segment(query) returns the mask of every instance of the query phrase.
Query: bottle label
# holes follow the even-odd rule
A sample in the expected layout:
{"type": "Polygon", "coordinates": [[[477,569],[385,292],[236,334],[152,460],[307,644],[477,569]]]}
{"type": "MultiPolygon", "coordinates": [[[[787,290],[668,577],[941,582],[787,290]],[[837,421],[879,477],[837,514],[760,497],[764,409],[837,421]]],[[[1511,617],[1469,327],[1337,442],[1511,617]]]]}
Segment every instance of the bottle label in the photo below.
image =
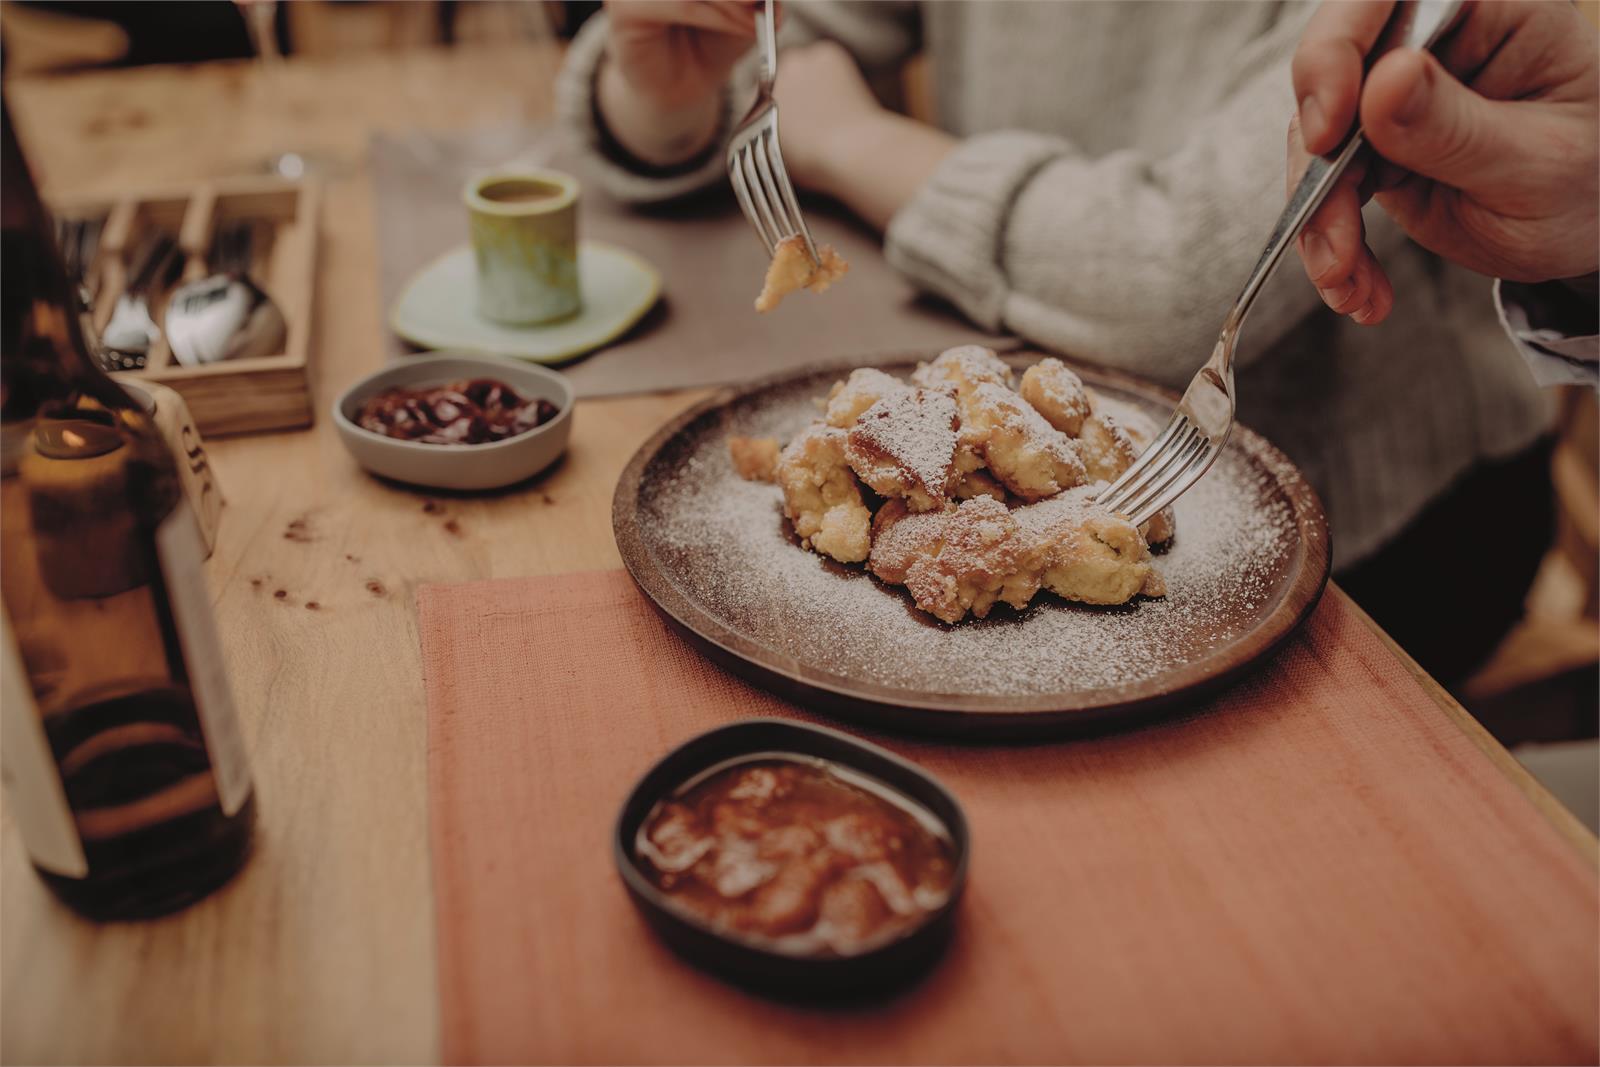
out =
{"type": "Polygon", "coordinates": [[[215,775],[221,808],[226,815],[233,815],[251,794],[251,780],[247,753],[238,721],[201,565],[205,552],[196,520],[187,501],[181,501],[156,532],[155,540],[174,620],[190,676],[189,681],[215,775]]]}
{"type": "Polygon", "coordinates": [[[81,879],[89,873],[87,861],[19,652],[8,618],[0,613],[0,773],[12,802],[8,805],[16,819],[30,857],[39,867],[59,875],[81,879]]]}

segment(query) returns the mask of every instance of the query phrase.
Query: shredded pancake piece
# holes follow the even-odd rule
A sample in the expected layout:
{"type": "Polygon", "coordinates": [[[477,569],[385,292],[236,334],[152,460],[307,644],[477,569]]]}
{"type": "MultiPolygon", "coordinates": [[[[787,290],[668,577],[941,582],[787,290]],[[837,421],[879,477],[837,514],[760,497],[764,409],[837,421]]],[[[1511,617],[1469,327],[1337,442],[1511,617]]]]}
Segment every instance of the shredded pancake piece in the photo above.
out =
{"type": "Polygon", "coordinates": [[[821,294],[848,271],[848,264],[830,245],[817,245],[820,262],[813,262],[802,237],[796,234],[779,242],[765,276],[763,288],[755,302],[756,311],[764,313],[775,309],[787,295],[803,288],[821,294]]]}
{"type": "Polygon", "coordinates": [[[883,371],[873,368],[860,368],[852,372],[847,379],[835,383],[830,390],[824,409],[823,418],[831,426],[848,430],[865,411],[881,400],[897,393],[909,391],[912,387],[883,371]]]}
{"type": "Polygon", "coordinates": [[[956,483],[950,495],[958,501],[979,496],[989,496],[1003,503],[1007,502],[1007,495],[1004,487],[985,469],[983,457],[978,453],[972,440],[959,436],[955,458],[956,483]]]}
{"type": "Polygon", "coordinates": [[[1063,598],[1090,604],[1111,605],[1124,603],[1136,595],[1165,596],[1165,583],[1152,564],[1148,545],[1129,521],[1091,502],[1094,487],[1083,486],[1039,502],[1020,507],[1011,512],[1027,548],[1029,573],[1036,574],[1040,585],[1063,598]]]}
{"type": "Polygon", "coordinates": [[[775,474],[784,498],[784,510],[802,544],[842,563],[866,561],[870,551],[870,526],[872,515],[863,500],[861,489],[846,460],[846,432],[816,422],[797,437],[780,453],[775,474]]]}
{"type": "Polygon", "coordinates": [[[1088,481],[1111,482],[1121,475],[1136,459],[1138,452],[1131,438],[1115,418],[1107,413],[1093,413],[1084,420],[1079,438],[1079,448],[1088,481]]]}
{"type": "Polygon", "coordinates": [[[882,497],[903,498],[912,511],[926,511],[943,507],[958,476],[954,466],[959,422],[955,400],[942,390],[900,390],[879,400],[864,412],[848,432],[846,458],[856,475],[882,497]]]}
{"type": "Polygon", "coordinates": [[[1091,503],[1089,487],[1081,487],[1040,502],[1012,509],[989,497],[976,497],[949,511],[911,513],[901,501],[888,501],[874,519],[869,569],[887,584],[905,585],[919,608],[950,624],[960,621],[968,612],[983,619],[998,601],[1023,610],[1042,587],[1072,601],[1098,605],[1123,604],[1137,595],[1165,596],[1165,586],[1138,531],[1128,522],[1091,503]]]}
{"type": "Polygon", "coordinates": [[[784,496],[784,509],[803,545],[843,563],[864,561],[880,581],[905,586],[918,608],[947,623],[986,616],[997,602],[1024,609],[1041,589],[1083,604],[1120,605],[1137,596],[1165,596],[1165,583],[1151,560],[1150,547],[1173,537],[1173,514],[1169,508],[1141,527],[1093,502],[1093,495],[1128,468],[1155,430],[1143,417],[1126,427],[1063,361],[1047,358],[1029,369],[1014,392],[1010,365],[981,346],[962,346],[918,366],[909,383],[871,367],[855,370],[817,403],[823,418],[802,432],[771,463],[771,439],[729,438],[736,467],[745,477],[760,478],[769,467],[784,496]]]}
{"type": "Polygon", "coordinates": [[[906,586],[919,608],[950,624],[958,622],[969,612],[980,618],[985,617],[1020,567],[1023,547],[1018,526],[1006,506],[988,496],[975,497],[948,511],[912,513],[898,499],[887,502],[874,520],[874,541],[868,567],[883,581],[906,586]]]}
{"type": "Polygon", "coordinates": [[[1086,472],[1075,442],[1053,427],[1021,397],[1000,385],[983,381],[960,398],[961,434],[963,443],[980,457],[991,473],[1011,493],[1027,501],[1042,499],[1084,482],[1086,472]]]}
{"type": "Polygon", "coordinates": [[[953,387],[959,397],[963,398],[980,384],[987,383],[1008,388],[1013,384],[1013,370],[991,350],[980,345],[966,345],[948,349],[929,363],[919,363],[911,378],[913,384],[927,388],[953,387]]]}
{"type": "MultiPolygon", "coordinates": [[[[1154,546],[1170,544],[1175,534],[1175,512],[1169,505],[1141,527],[1140,531],[1149,545],[1154,546]]],[[[1124,425],[1125,430],[1134,443],[1136,453],[1142,454],[1158,434],[1158,426],[1142,412],[1130,411],[1124,425]]],[[[1092,402],[1099,402],[1091,394],[1092,402]]]]}
{"type": "MultiPolygon", "coordinates": [[[[1056,429],[1072,437],[1078,437],[1086,417],[1090,414],[1091,406],[1088,391],[1079,377],[1057,358],[1045,358],[1028,369],[1022,376],[1020,390],[1022,397],[1056,429]]],[[[1084,458],[1087,466],[1088,458],[1086,454],[1084,458]]]]}
{"type": "MultiPolygon", "coordinates": [[[[1107,410],[1096,394],[1087,390],[1091,412],[1083,422],[1079,442],[1080,453],[1084,461],[1087,479],[1092,482],[1112,482],[1128,469],[1155,435],[1155,428],[1142,418],[1125,426],[1107,410]]],[[[1169,506],[1148,522],[1140,529],[1149,544],[1162,544],[1171,540],[1175,531],[1175,519],[1169,506]]]]}
{"type": "Polygon", "coordinates": [[[768,437],[756,438],[735,435],[728,438],[730,455],[736,471],[742,479],[751,481],[774,482],[776,477],[776,467],[781,448],[777,439],[768,437]]]}

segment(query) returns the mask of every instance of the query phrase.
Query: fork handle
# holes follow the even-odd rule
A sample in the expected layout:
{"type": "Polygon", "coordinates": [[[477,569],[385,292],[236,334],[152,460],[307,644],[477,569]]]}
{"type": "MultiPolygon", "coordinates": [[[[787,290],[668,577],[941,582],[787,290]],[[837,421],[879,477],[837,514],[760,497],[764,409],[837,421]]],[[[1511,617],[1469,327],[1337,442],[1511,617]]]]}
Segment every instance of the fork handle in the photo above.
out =
{"type": "Polygon", "coordinates": [[[756,30],[762,57],[762,66],[760,74],[760,85],[765,90],[770,91],[775,81],[777,70],[777,56],[774,12],[776,0],[763,0],[762,6],[763,10],[756,20],[756,30]]]}
{"type": "Polygon", "coordinates": [[[156,281],[176,250],[176,245],[165,232],[158,232],[145,247],[140,261],[134,269],[132,279],[126,288],[129,295],[142,295],[156,281]]]}
{"type": "MultiPolygon", "coordinates": [[[[1235,302],[1225,330],[1236,332],[1265,281],[1270,277],[1290,244],[1295,240],[1366,142],[1359,124],[1353,128],[1330,157],[1313,157],[1279,217],[1262,253],[1235,302]]],[[[1431,49],[1453,22],[1462,5],[1462,0],[1400,0],[1365,62],[1365,71],[1387,52],[1399,47],[1431,49]]]]}
{"type": "Polygon", "coordinates": [[[1354,158],[1366,144],[1359,128],[1350,133],[1332,157],[1312,157],[1302,177],[1277,221],[1267,244],[1235,302],[1229,322],[1235,329],[1244,318],[1266,280],[1271,276],[1285,252],[1303,230],[1310,217],[1322,204],[1354,158]]]}

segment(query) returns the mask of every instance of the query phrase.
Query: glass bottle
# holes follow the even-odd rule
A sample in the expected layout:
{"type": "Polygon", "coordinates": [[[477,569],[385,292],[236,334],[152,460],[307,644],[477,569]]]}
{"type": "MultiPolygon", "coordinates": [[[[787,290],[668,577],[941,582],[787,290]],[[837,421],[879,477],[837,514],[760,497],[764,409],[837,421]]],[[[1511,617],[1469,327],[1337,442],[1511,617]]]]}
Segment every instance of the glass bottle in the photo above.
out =
{"type": "Polygon", "coordinates": [[[200,565],[204,553],[195,516],[182,490],[174,458],[146,410],[101,371],[89,353],[45,210],[16,140],[7,107],[3,115],[0,233],[0,584],[0,756],[10,809],[41,878],[68,904],[94,918],[132,918],[168,912],[203,896],[230,877],[249,856],[255,813],[252,782],[200,565]]]}

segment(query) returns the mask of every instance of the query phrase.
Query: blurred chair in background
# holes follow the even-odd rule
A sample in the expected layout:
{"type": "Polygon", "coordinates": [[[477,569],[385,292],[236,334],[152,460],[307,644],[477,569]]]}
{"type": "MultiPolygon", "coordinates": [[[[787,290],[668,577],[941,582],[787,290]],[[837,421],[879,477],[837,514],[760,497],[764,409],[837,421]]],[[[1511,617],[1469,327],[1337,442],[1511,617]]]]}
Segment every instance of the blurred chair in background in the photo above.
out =
{"type": "Polygon", "coordinates": [[[1504,744],[1595,738],[1600,697],[1600,481],[1600,403],[1591,389],[1568,387],[1561,393],[1552,474],[1557,500],[1556,537],[1528,596],[1526,619],[1506,637],[1489,661],[1465,684],[1460,695],[1464,703],[1504,744]]]}
{"type": "Polygon", "coordinates": [[[55,73],[92,67],[137,65],[248,57],[253,55],[242,17],[230,0],[209,0],[193,3],[113,3],[88,0],[9,0],[0,6],[0,24],[6,33],[8,72],[55,73]],[[121,48],[110,47],[114,40],[121,48]]]}
{"type": "MultiPolygon", "coordinates": [[[[7,38],[7,70],[18,74],[62,73],[76,69],[245,58],[255,55],[242,16],[232,0],[150,0],[132,3],[103,0],[8,0],[0,5],[0,21],[7,38]]],[[[277,6],[276,19],[280,47],[286,55],[318,57],[366,51],[503,42],[522,23],[533,18],[567,36],[599,3],[542,0],[298,0],[277,6]]]]}
{"type": "Polygon", "coordinates": [[[0,3],[0,30],[6,42],[6,72],[12,75],[32,75],[115,64],[128,56],[131,42],[128,33],[117,24],[100,19],[86,18],[21,3],[0,3]]]}

